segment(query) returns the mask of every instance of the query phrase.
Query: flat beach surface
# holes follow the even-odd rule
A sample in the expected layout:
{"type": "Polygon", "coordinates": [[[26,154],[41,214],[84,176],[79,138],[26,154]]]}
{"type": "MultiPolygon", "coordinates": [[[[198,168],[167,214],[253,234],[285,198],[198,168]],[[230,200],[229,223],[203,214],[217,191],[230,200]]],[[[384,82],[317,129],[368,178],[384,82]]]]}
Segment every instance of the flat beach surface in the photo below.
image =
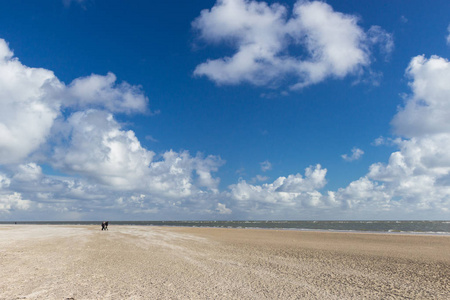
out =
{"type": "Polygon", "coordinates": [[[450,236],[313,232],[305,231],[171,227],[135,226],[110,226],[108,231],[101,231],[99,226],[31,225],[0,225],[0,299],[222,299],[450,299],[450,236]]]}

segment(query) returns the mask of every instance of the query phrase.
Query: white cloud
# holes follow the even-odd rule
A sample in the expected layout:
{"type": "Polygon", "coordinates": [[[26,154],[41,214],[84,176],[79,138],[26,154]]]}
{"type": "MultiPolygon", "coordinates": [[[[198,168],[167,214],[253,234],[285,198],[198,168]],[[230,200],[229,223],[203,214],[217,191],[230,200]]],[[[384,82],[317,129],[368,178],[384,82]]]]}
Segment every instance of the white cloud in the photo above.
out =
{"type": "Polygon", "coordinates": [[[401,199],[406,203],[412,204],[417,206],[430,208],[434,205],[443,208],[439,203],[447,203],[450,199],[450,155],[448,154],[450,139],[450,135],[440,135],[424,138],[415,138],[400,142],[400,151],[392,153],[387,164],[378,163],[371,165],[368,177],[373,180],[383,182],[390,194],[401,199]]]}
{"type": "Polygon", "coordinates": [[[323,188],[326,183],[325,177],[328,169],[322,169],[320,165],[316,165],[315,168],[309,167],[305,169],[305,178],[303,178],[301,174],[291,175],[284,179],[280,186],[276,190],[277,192],[281,192],[298,193],[312,191],[323,188]]]}
{"type": "Polygon", "coordinates": [[[389,59],[391,53],[393,52],[394,48],[394,42],[393,35],[389,33],[388,33],[379,26],[374,25],[367,32],[368,38],[373,45],[379,45],[380,49],[380,52],[384,55],[386,60],[389,59]]]}
{"type": "MultiPolygon", "coordinates": [[[[201,157],[192,157],[185,153],[166,152],[166,159],[159,162],[167,168],[168,174],[152,168],[155,173],[147,176],[142,182],[147,181],[147,186],[130,189],[103,184],[99,184],[97,180],[76,174],[77,178],[44,175],[26,178],[14,175],[9,177],[4,174],[0,175],[0,198],[3,202],[2,211],[7,212],[14,212],[16,216],[25,216],[29,210],[28,217],[62,220],[68,220],[76,218],[93,219],[104,215],[111,219],[123,219],[125,213],[129,217],[133,215],[157,218],[166,217],[170,215],[187,218],[191,215],[196,216],[206,216],[227,214],[229,208],[217,204],[223,197],[210,190],[203,190],[196,186],[195,174],[187,172],[181,164],[188,162],[194,164],[201,157]],[[20,202],[19,199],[30,199],[25,202],[20,202]],[[19,211],[18,207],[30,209],[19,211]],[[187,190],[179,189],[187,186],[187,190]],[[178,159],[183,155],[184,159],[178,159]]],[[[28,164],[21,167],[32,173],[28,164]]],[[[12,170],[12,174],[18,174],[16,170],[12,170]]]]}
{"type": "Polygon", "coordinates": [[[381,136],[377,138],[373,141],[372,145],[379,146],[385,144],[386,141],[384,137],[381,136]]]}
{"type": "Polygon", "coordinates": [[[54,166],[59,169],[72,174],[81,174],[97,180],[102,183],[121,188],[127,188],[132,189],[139,185],[142,177],[146,175],[147,169],[155,154],[142,148],[139,142],[132,131],[125,131],[121,130],[120,126],[114,119],[112,115],[104,111],[88,110],[89,111],[76,112],[67,120],[67,124],[70,128],[70,136],[65,137],[67,142],[58,146],[54,151],[54,166]]]}
{"type": "Polygon", "coordinates": [[[260,163],[261,169],[264,172],[268,171],[272,169],[272,164],[267,160],[265,161],[260,163]]]}
{"type": "Polygon", "coordinates": [[[59,114],[59,103],[53,97],[53,91],[61,89],[62,85],[51,71],[43,69],[26,67],[13,57],[13,53],[3,39],[0,39],[0,104],[1,108],[0,113],[0,164],[6,164],[19,162],[25,158],[39,147],[47,138],[54,121],[59,114]]]}
{"type": "Polygon", "coordinates": [[[94,75],[76,79],[67,87],[57,79],[52,71],[40,68],[30,68],[21,64],[19,60],[15,58],[6,41],[0,38],[0,104],[2,108],[0,114],[0,164],[20,163],[47,141],[57,117],[61,114],[60,110],[61,106],[82,109],[93,107],[104,108],[114,112],[144,112],[148,101],[139,87],[130,85],[126,83],[115,85],[115,75],[109,72],[107,76],[94,75]]]}
{"type": "Polygon", "coordinates": [[[333,11],[332,7],[325,3],[321,2],[297,2],[294,8],[294,18],[290,20],[289,24],[292,30],[292,35],[297,41],[305,43],[308,52],[312,57],[308,60],[298,63],[298,67],[300,71],[305,77],[304,82],[297,83],[295,87],[302,87],[310,84],[319,82],[330,76],[343,77],[349,74],[359,71],[362,67],[370,64],[369,54],[366,43],[366,36],[364,32],[357,24],[357,18],[352,16],[333,11]]]}
{"type": "Polygon", "coordinates": [[[219,213],[220,214],[231,214],[232,212],[232,210],[226,207],[226,205],[221,203],[217,203],[217,210],[219,213]]]}
{"type": "Polygon", "coordinates": [[[392,141],[400,149],[390,155],[389,163],[376,163],[371,165],[368,175],[352,183],[346,189],[341,189],[335,194],[350,206],[358,205],[362,207],[373,205],[375,208],[388,210],[397,209],[405,214],[427,210],[439,214],[448,211],[450,203],[450,91],[448,84],[450,80],[450,62],[446,59],[434,56],[427,60],[424,56],[418,56],[412,59],[407,71],[407,75],[411,79],[410,86],[413,94],[406,98],[406,102],[393,119],[392,123],[394,131],[402,137],[392,141]]]}
{"type": "Polygon", "coordinates": [[[13,210],[26,210],[30,208],[30,203],[32,203],[28,200],[23,200],[20,193],[13,193],[11,194],[0,194],[0,213],[8,213],[12,211],[13,210]]]}
{"type": "Polygon", "coordinates": [[[314,167],[310,167],[305,170],[305,178],[301,174],[291,175],[287,177],[280,177],[273,182],[260,185],[254,185],[247,183],[244,179],[235,184],[229,186],[230,192],[230,197],[236,201],[236,204],[241,210],[256,214],[263,213],[267,213],[267,211],[276,211],[278,212],[296,208],[301,209],[307,207],[320,207],[328,205],[327,201],[317,190],[322,188],[326,183],[325,177],[327,170],[322,168],[319,164],[314,167]]]}
{"type": "Polygon", "coordinates": [[[155,143],[159,142],[157,139],[150,135],[146,135],[148,136],[145,136],[145,139],[155,143]]]}
{"type": "Polygon", "coordinates": [[[391,209],[390,200],[392,196],[386,191],[386,187],[384,185],[380,185],[372,181],[366,177],[361,178],[352,182],[345,188],[340,188],[337,192],[333,194],[333,200],[340,204],[345,209],[363,210],[364,209],[373,209],[378,212],[391,209]]]}
{"type": "MultiPolygon", "coordinates": [[[[219,178],[212,176],[224,162],[217,156],[192,155],[186,151],[166,151],[159,155],[143,147],[133,131],[124,129],[115,119],[111,112],[144,112],[147,100],[140,88],[115,83],[115,77],[112,73],[105,76],[94,75],[76,80],[68,86],[60,82],[51,71],[26,67],[16,59],[4,40],[0,40],[0,131],[2,138],[0,142],[0,212],[29,212],[45,217],[50,210],[66,218],[90,216],[99,211],[136,214],[143,213],[191,216],[208,216],[241,213],[253,216],[296,216],[302,211],[341,209],[354,213],[400,212],[406,215],[423,211],[448,212],[450,205],[450,92],[450,61],[434,55],[428,59],[423,56],[413,58],[406,72],[410,80],[411,94],[405,98],[405,103],[392,121],[393,130],[399,137],[389,142],[398,147],[387,163],[373,163],[367,174],[343,188],[323,194],[319,191],[325,187],[327,170],[318,165],[305,169],[305,175],[297,174],[280,177],[271,183],[253,184],[242,180],[229,186],[229,191],[219,192],[219,178]],[[46,175],[39,164],[51,164],[56,171],[73,177],[46,175]],[[43,148],[47,151],[39,156],[30,155],[43,148]],[[67,120],[62,117],[60,106],[66,108],[67,120]],[[34,126],[24,126],[32,121],[34,126]],[[106,101],[110,96],[113,101],[106,101]]],[[[284,8],[255,4],[255,14],[284,8]]],[[[348,159],[358,159],[364,152],[355,147],[351,156],[343,155],[348,159]]],[[[261,170],[269,170],[271,166],[269,161],[261,163],[261,170]]],[[[349,21],[350,17],[339,14],[332,16],[349,21]]],[[[247,6],[254,2],[233,2],[247,6]]],[[[315,4],[319,10],[327,5],[315,4]]],[[[314,4],[303,2],[298,6],[314,4]]],[[[268,178],[256,177],[259,181],[268,178]]],[[[328,6],[328,13],[334,13],[328,6]]]]}
{"type": "Polygon", "coordinates": [[[210,155],[204,159],[200,154],[194,159],[194,166],[197,177],[197,185],[200,187],[205,187],[212,191],[216,193],[218,192],[218,185],[221,179],[217,178],[213,178],[211,172],[218,172],[218,167],[222,165],[225,162],[218,157],[210,155]]]}
{"type": "Polygon", "coordinates": [[[165,152],[160,160],[155,159],[156,154],[142,147],[134,132],[122,130],[121,126],[117,123],[112,115],[103,111],[90,110],[74,113],[67,121],[69,136],[65,137],[65,142],[54,149],[53,164],[55,168],[71,174],[81,174],[99,183],[109,186],[113,189],[124,190],[141,190],[150,193],[162,194],[172,197],[183,197],[191,195],[195,189],[204,187],[212,191],[217,191],[218,178],[213,178],[211,172],[215,172],[223,162],[215,156],[210,156],[203,158],[200,154],[195,157],[190,156],[187,151],[179,153],[172,151],[165,152]]]}
{"type": "Polygon", "coordinates": [[[191,157],[187,151],[179,153],[172,151],[168,151],[163,154],[163,160],[152,162],[150,169],[150,178],[147,184],[152,191],[161,193],[171,197],[187,197],[193,195],[199,187],[204,187],[216,193],[219,180],[212,177],[211,172],[216,171],[219,166],[223,163],[218,157],[210,156],[204,161],[201,156],[191,157]],[[194,182],[193,172],[195,171],[197,175],[197,182],[194,182]]]}
{"type": "Polygon", "coordinates": [[[42,170],[40,166],[39,166],[35,163],[29,163],[27,164],[23,164],[18,166],[16,170],[13,178],[16,180],[21,181],[36,181],[42,178],[42,170]]]}
{"type": "Polygon", "coordinates": [[[158,154],[143,147],[133,131],[123,129],[111,113],[127,113],[146,112],[148,101],[140,87],[123,83],[117,84],[115,75],[109,72],[106,76],[96,75],[75,79],[68,87],[58,80],[50,70],[30,68],[21,64],[4,40],[0,39],[0,133],[0,143],[0,207],[2,211],[32,210],[33,218],[46,217],[52,212],[62,219],[78,218],[103,211],[114,212],[119,216],[121,211],[135,214],[156,213],[165,209],[166,213],[175,211],[184,215],[194,212],[201,214],[225,214],[229,212],[229,208],[217,204],[220,198],[218,187],[220,179],[212,175],[225,162],[216,156],[198,154],[193,156],[187,151],[176,152],[171,150],[158,154]],[[40,164],[46,164],[62,176],[45,175],[40,164]]]}
{"type": "Polygon", "coordinates": [[[220,0],[209,10],[203,10],[200,15],[192,24],[204,41],[215,44],[227,42],[237,51],[232,56],[210,60],[197,66],[193,74],[199,76],[206,76],[219,84],[236,84],[244,82],[260,85],[271,83],[289,74],[297,78],[292,88],[297,89],[319,82],[329,77],[342,78],[349,74],[357,74],[370,64],[370,47],[375,43],[386,45],[381,48],[387,53],[392,50],[393,45],[391,36],[379,27],[374,27],[366,34],[362,28],[357,25],[358,20],[355,16],[347,15],[334,11],[330,5],[322,2],[297,1],[289,19],[287,8],[279,3],[269,5],[265,2],[242,0],[220,0]],[[296,46],[296,50],[289,53],[288,49],[296,46]]]}
{"type": "Polygon", "coordinates": [[[447,59],[436,56],[427,59],[423,56],[416,56],[410,63],[406,73],[413,81],[409,83],[413,93],[407,100],[404,107],[397,113],[392,122],[394,131],[399,135],[409,138],[416,137],[420,137],[431,134],[446,133],[450,133],[450,93],[450,87],[448,83],[450,80],[450,64],[447,59]]]}
{"type": "Polygon", "coordinates": [[[450,24],[447,28],[448,34],[446,38],[447,45],[450,45],[450,24]]]}
{"type": "Polygon", "coordinates": [[[262,182],[264,182],[268,180],[269,178],[268,176],[256,175],[253,179],[252,177],[251,183],[262,182]]]}
{"type": "Polygon", "coordinates": [[[110,72],[105,76],[94,74],[87,77],[78,78],[72,81],[65,92],[64,106],[74,107],[79,109],[90,108],[104,108],[111,112],[122,112],[126,113],[145,112],[147,108],[148,99],[144,94],[139,86],[133,86],[125,82],[116,85],[116,76],[110,72]]]}
{"type": "MultiPolygon", "coordinates": [[[[439,219],[450,211],[450,122],[449,107],[450,89],[446,83],[450,82],[450,61],[436,56],[427,59],[421,55],[412,59],[406,73],[410,80],[412,94],[405,98],[405,104],[393,119],[392,123],[394,131],[401,136],[395,139],[378,139],[378,144],[385,143],[398,147],[398,151],[391,153],[388,163],[375,163],[371,165],[368,174],[352,182],[346,187],[323,194],[318,191],[326,184],[325,178],[326,170],[319,167],[306,169],[305,178],[298,174],[279,178],[271,184],[253,185],[243,181],[230,186],[230,195],[236,202],[236,207],[253,214],[260,212],[274,214],[282,212],[285,217],[292,211],[300,212],[306,207],[313,213],[317,207],[323,212],[333,209],[341,208],[340,215],[352,218],[356,215],[372,218],[388,217],[395,218],[419,218],[434,216],[439,219]]],[[[344,159],[353,160],[359,158],[364,153],[359,148],[353,148],[351,156],[343,155],[344,159]]]]}
{"type": "Polygon", "coordinates": [[[3,189],[5,189],[9,187],[10,185],[10,179],[4,174],[0,173],[0,192],[3,189]]]}
{"type": "Polygon", "coordinates": [[[364,151],[358,148],[354,147],[351,151],[352,152],[351,156],[349,156],[346,154],[341,155],[341,156],[345,161],[349,161],[350,162],[356,160],[358,160],[363,156],[364,152],[364,151]]]}

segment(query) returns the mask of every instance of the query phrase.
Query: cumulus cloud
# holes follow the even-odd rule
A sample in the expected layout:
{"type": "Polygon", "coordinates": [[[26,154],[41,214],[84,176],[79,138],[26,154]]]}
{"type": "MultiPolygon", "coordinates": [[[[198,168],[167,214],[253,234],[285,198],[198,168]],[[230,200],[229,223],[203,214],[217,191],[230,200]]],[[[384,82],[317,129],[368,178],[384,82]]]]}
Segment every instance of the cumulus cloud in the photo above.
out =
{"type": "Polygon", "coordinates": [[[15,173],[13,178],[18,181],[27,182],[35,181],[39,180],[42,176],[42,168],[38,165],[35,163],[29,163],[27,164],[22,164],[16,167],[15,173]]]}
{"type": "Polygon", "coordinates": [[[364,152],[364,151],[358,148],[354,147],[351,151],[353,153],[349,156],[346,154],[341,155],[342,158],[346,161],[350,162],[356,160],[358,160],[363,156],[364,152]]]}
{"type": "Polygon", "coordinates": [[[204,160],[200,154],[195,157],[190,156],[186,150],[180,153],[172,151],[168,151],[163,154],[163,160],[152,162],[150,169],[150,176],[148,186],[152,191],[158,192],[173,197],[185,197],[193,195],[200,187],[204,187],[211,191],[216,192],[219,179],[212,176],[211,172],[216,171],[223,162],[220,158],[213,156],[209,156],[204,160]],[[198,176],[194,178],[193,172],[198,176]]]}
{"type": "Polygon", "coordinates": [[[97,185],[91,185],[81,179],[76,179],[68,177],[54,177],[43,174],[40,167],[33,163],[21,165],[17,168],[12,168],[10,177],[3,175],[7,180],[7,184],[0,187],[0,211],[7,213],[15,213],[16,218],[24,213],[30,212],[30,217],[34,219],[44,218],[47,219],[72,219],[77,215],[91,210],[108,209],[107,196],[113,196],[112,191],[103,190],[97,185]]]}
{"type": "Polygon", "coordinates": [[[0,104],[1,108],[0,113],[0,164],[16,163],[21,161],[34,151],[47,139],[54,121],[59,114],[60,103],[53,96],[55,90],[60,90],[63,86],[51,71],[38,68],[30,68],[21,64],[17,59],[13,58],[13,53],[9,48],[8,44],[2,39],[0,39],[0,104]]]}
{"type": "Polygon", "coordinates": [[[429,60],[422,55],[414,57],[411,61],[406,71],[406,75],[412,79],[410,86],[413,93],[406,101],[405,105],[400,110],[394,118],[392,122],[393,128],[396,134],[409,138],[416,137],[420,137],[431,134],[446,133],[450,133],[450,101],[448,100],[450,96],[450,87],[448,83],[450,80],[450,64],[448,60],[437,56],[432,56],[429,60]]]}
{"type": "Polygon", "coordinates": [[[68,87],[58,80],[52,71],[40,68],[31,68],[24,65],[14,56],[5,40],[0,39],[0,104],[2,108],[0,114],[0,164],[20,163],[47,141],[55,121],[61,114],[61,108],[86,109],[93,107],[107,109],[113,112],[145,112],[148,100],[139,87],[133,86],[126,83],[115,85],[116,77],[111,73],[105,76],[96,75],[75,79],[68,87]]]}
{"type": "Polygon", "coordinates": [[[448,85],[450,78],[450,61],[435,55],[428,59],[423,56],[418,56],[412,59],[407,69],[406,74],[410,79],[412,94],[406,97],[406,101],[404,105],[395,116],[392,121],[393,129],[400,137],[392,141],[399,149],[391,154],[388,163],[376,163],[371,165],[368,174],[364,177],[352,183],[346,189],[340,189],[337,193],[341,199],[347,199],[348,207],[359,203],[366,206],[372,202],[379,204],[375,207],[390,210],[400,206],[404,212],[411,212],[415,210],[431,210],[437,213],[448,212],[450,203],[450,89],[448,85]]]}
{"type": "Polygon", "coordinates": [[[27,200],[23,200],[21,195],[22,194],[14,192],[16,193],[8,194],[4,195],[0,194],[0,213],[7,213],[13,210],[25,210],[29,209],[31,201],[27,200]]]}
{"type": "MultiPolygon", "coordinates": [[[[436,212],[448,212],[450,205],[450,87],[450,62],[443,58],[418,56],[412,59],[405,73],[410,81],[411,93],[392,121],[392,127],[398,138],[389,141],[399,149],[390,155],[389,162],[372,164],[366,175],[335,191],[320,192],[325,187],[327,170],[319,165],[308,167],[303,174],[294,174],[280,177],[271,183],[255,184],[268,178],[260,176],[251,182],[241,180],[224,192],[219,192],[220,179],[213,175],[224,162],[219,156],[198,154],[192,155],[187,151],[168,151],[156,153],[143,147],[132,130],[128,130],[116,120],[113,113],[145,112],[148,100],[140,88],[124,83],[117,84],[114,74],[96,75],[76,79],[69,85],[60,82],[51,71],[22,65],[4,40],[0,40],[0,135],[0,213],[32,211],[44,217],[50,210],[71,219],[101,211],[136,214],[175,212],[184,216],[195,211],[197,216],[217,216],[243,212],[249,215],[274,216],[293,216],[302,211],[338,209],[356,212],[363,210],[367,212],[395,211],[407,214],[418,209],[436,212]],[[45,175],[43,164],[50,165],[61,175],[45,175]],[[33,155],[42,148],[46,151],[39,156],[33,155]]],[[[301,2],[294,8],[295,12],[290,19],[284,21],[286,27],[294,22],[308,23],[307,19],[296,17],[301,9],[316,9],[345,24],[357,25],[353,17],[336,13],[325,3],[301,2]]],[[[277,12],[276,16],[285,14],[283,6],[246,1],[222,1],[218,5],[242,4],[244,16],[249,9],[261,23],[273,22],[274,18],[258,19],[260,14],[277,12]]],[[[363,150],[354,147],[351,155],[343,155],[344,159],[354,160],[361,157],[363,150]]],[[[302,45],[313,48],[314,40],[302,41],[309,36],[305,34],[301,40],[302,45]]],[[[233,33],[234,43],[248,39],[246,34],[239,36],[233,33]]],[[[268,171],[271,167],[270,162],[266,161],[261,164],[261,171],[268,171]]],[[[237,22],[235,32],[241,32],[242,26],[237,22]]],[[[223,38],[219,35],[216,42],[222,42],[223,38]]],[[[239,8],[231,6],[233,13],[239,8]]]]}
{"type": "MultiPolygon", "coordinates": [[[[250,184],[243,180],[230,186],[230,197],[236,201],[236,205],[240,210],[255,214],[259,213],[272,214],[282,212],[282,216],[289,216],[292,211],[299,213],[305,208],[312,212],[319,208],[323,213],[330,209],[341,209],[340,213],[352,219],[355,214],[379,218],[381,214],[395,218],[418,218],[423,213],[432,214],[438,217],[445,216],[450,210],[450,118],[449,113],[450,89],[447,84],[450,80],[450,62],[444,58],[433,56],[427,59],[423,56],[418,56],[412,59],[406,73],[412,93],[405,97],[405,103],[394,117],[392,123],[393,130],[398,134],[397,138],[388,140],[389,145],[397,147],[398,151],[392,153],[387,163],[375,163],[371,165],[367,174],[352,182],[346,187],[325,193],[319,192],[325,185],[326,170],[319,166],[307,168],[304,176],[298,174],[279,178],[272,183],[258,185],[250,184]]],[[[344,159],[353,160],[359,158],[364,153],[359,148],[353,148],[351,156],[343,155],[344,159]]],[[[386,143],[385,139],[379,138],[377,144],[386,143]]]]}
{"type": "Polygon", "coordinates": [[[242,210],[250,212],[259,213],[274,210],[280,211],[293,208],[316,207],[324,205],[324,200],[321,194],[317,190],[322,188],[327,183],[325,178],[327,170],[322,168],[320,165],[306,168],[304,178],[301,174],[291,175],[287,177],[280,177],[273,182],[260,185],[254,185],[247,183],[244,179],[235,184],[229,186],[230,192],[230,197],[236,201],[238,207],[242,210]]]}
{"type": "Polygon", "coordinates": [[[434,208],[445,209],[450,200],[450,157],[447,151],[449,147],[450,137],[447,135],[440,135],[436,136],[423,138],[414,138],[409,140],[405,140],[400,143],[400,151],[392,152],[388,164],[378,163],[371,165],[368,175],[369,179],[383,183],[386,189],[391,195],[411,205],[423,208],[434,208]]]}
{"type": "Polygon", "coordinates": [[[147,169],[155,154],[142,148],[139,142],[132,131],[123,131],[110,113],[94,110],[75,112],[67,121],[68,126],[70,126],[69,136],[65,138],[66,143],[59,145],[54,151],[54,166],[58,169],[74,174],[79,173],[97,179],[101,183],[119,187],[135,188],[136,185],[145,173],[145,167],[147,169]]]}
{"type": "MultiPolygon", "coordinates": [[[[195,170],[197,164],[201,164],[202,156],[191,157],[187,152],[179,153],[169,151],[164,154],[164,158],[156,160],[148,167],[144,178],[137,183],[133,183],[132,188],[128,185],[112,185],[107,182],[100,182],[105,178],[95,178],[95,174],[88,176],[78,172],[72,176],[57,176],[44,174],[39,166],[33,163],[19,166],[9,170],[10,175],[0,174],[0,199],[3,203],[2,208],[3,212],[25,211],[28,207],[35,219],[40,217],[62,219],[87,218],[98,217],[103,214],[121,219],[123,213],[144,217],[149,214],[153,214],[157,218],[159,213],[187,216],[191,214],[208,216],[216,214],[228,214],[228,208],[216,205],[221,198],[215,191],[201,186],[197,181],[195,170]]],[[[123,174],[120,182],[131,179],[129,174],[123,174]]]]}
{"type": "Polygon", "coordinates": [[[226,205],[221,203],[217,203],[217,210],[219,213],[220,214],[231,214],[232,212],[232,210],[226,207],[226,205]]]}
{"type": "Polygon", "coordinates": [[[337,192],[331,194],[334,202],[339,204],[343,209],[366,210],[373,209],[378,212],[386,210],[392,209],[391,202],[392,194],[390,194],[385,186],[373,181],[366,177],[361,178],[352,182],[345,188],[339,188],[337,192]]]}
{"type": "Polygon", "coordinates": [[[179,153],[172,151],[168,151],[162,154],[162,159],[155,159],[156,154],[152,151],[143,148],[132,130],[122,130],[121,125],[114,119],[113,115],[104,111],[89,110],[75,113],[66,121],[69,127],[68,136],[64,138],[64,142],[59,145],[54,149],[53,162],[54,167],[70,174],[81,174],[101,184],[107,185],[114,189],[125,190],[139,190],[154,193],[165,194],[172,197],[190,196],[195,187],[203,187],[216,192],[219,179],[213,177],[211,173],[216,171],[223,161],[213,155],[203,158],[200,154],[193,158],[187,151],[179,153]]]}
{"type": "Polygon", "coordinates": [[[276,191],[278,192],[299,193],[303,192],[312,191],[322,188],[326,183],[325,177],[328,169],[322,169],[320,165],[316,165],[315,167],[309,167],[305,169],[305,177],[303,178],[301,174],[291,175],[284,179],[280,186],[277,187],[276,191]]]}
{"type": "Polygon", "coordinates": [[[256,85],[272,84],[278,79],[292,74],[297,80],[291,87],[297,89],[319,82],[329,77],[341,78],[351,74],[358,74],[371,63],[371,47],[375,44],[379,44],[387,55],[393,48],[392,36],[378,26],[373,27],[366,33],[357,23],[357,17],[336,12],[331,6],[323,2],[297,1],[290,15],[286,7],[278,3],[269,5],[265,2],[242,0],[220,0],[209,10],[203,10],[200,15],[191,25],[199,32],[200,39],[212,44],[227,43],[235,49],[234,55],[216,59],[209,59],[195,68],[194,75],[205,76],[219,84],[238,84],[246,81],[256,85]]]}
{"type": "Polygon", "coordinates": [[[117,83],[116,75],[109,73],[105,76],[93,74],[89,76],[77,78],[68,85],[62,84],[50,70],[26,67],[16,58],[6,42],[0,38],[0,136],[0,210],[4,212],[33,210],[37,215],[52,211],[67,219],[78,218],[90,212],[102,209],[134,213],[156,213],[162,209],[186,213],[192,210],[207,214],[229,214],[229,208],[217,204],[220,198],[218,188],[220,180],[213,175],[224,162],[220,157],[198,153],[194,156],[187,151],[176,152],[171,150],[158,154],[143,147],[133,131],[125,129],[114,117],[114,113],[147,113],[148,99],[140,87],[131,85],[125,82],[117,83]],[[45,174],[40,164],[51,166],[58,176],[45,174]]]}
{"type": "Polygon", "coordinates": [[[144,112],[147,108],[148,99],[144,94],[140,86],[134,86],[124,82],[116,84],[117,77],[110,72],[105,76],[94,74],[89,76],[75,79],[69,84],[65,92],[64,106],[74,107],[78,109],[82,109],[87,107],[92,108],[104,108],[111,112],[122,112],[127,113],[144,112]]]}

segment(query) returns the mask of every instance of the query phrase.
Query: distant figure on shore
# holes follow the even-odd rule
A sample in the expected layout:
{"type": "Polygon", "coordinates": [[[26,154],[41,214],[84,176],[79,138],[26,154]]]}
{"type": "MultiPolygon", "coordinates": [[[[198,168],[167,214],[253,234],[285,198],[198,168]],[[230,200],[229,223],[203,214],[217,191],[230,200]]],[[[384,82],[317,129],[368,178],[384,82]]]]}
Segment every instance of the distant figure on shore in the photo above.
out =
{"type": "Polygon", "coordinates": [[[102,222],[102,229],[100,230],[108,230],[108,221],[104,222],[106,221],[102,222]]]}

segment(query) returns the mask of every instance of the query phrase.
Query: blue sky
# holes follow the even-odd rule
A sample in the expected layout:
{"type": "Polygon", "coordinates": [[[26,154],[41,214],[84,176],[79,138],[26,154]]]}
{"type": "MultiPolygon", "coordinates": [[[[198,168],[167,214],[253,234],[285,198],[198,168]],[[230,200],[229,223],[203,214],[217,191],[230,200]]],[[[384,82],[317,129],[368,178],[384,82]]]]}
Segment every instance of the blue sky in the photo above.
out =
{"type": "Polygon", "coordinates": [[[0,14],[0,220],[83,220],[106,219],[124,220],[261,219],[448,219],[450,215],[450,24],[448,1],[295,1],[247,1],[241,0],[168,2],[80,0],[12,1],[2,3],[0,14]]]}

